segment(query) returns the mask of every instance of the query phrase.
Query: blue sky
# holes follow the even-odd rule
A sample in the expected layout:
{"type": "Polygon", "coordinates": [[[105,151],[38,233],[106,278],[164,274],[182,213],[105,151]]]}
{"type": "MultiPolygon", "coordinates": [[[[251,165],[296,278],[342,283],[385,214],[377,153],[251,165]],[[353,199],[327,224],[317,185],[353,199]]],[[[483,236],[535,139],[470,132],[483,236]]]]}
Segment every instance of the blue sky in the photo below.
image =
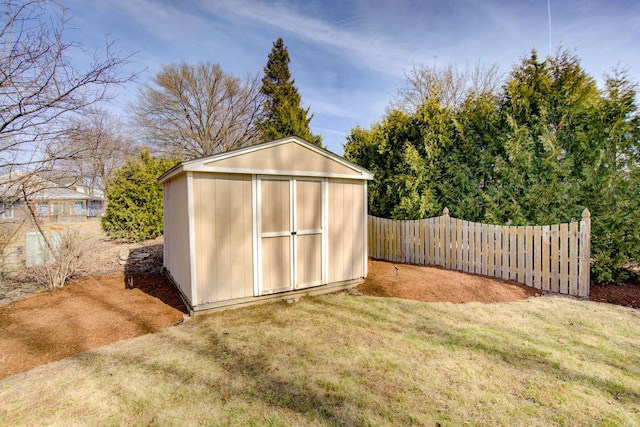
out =
{"type": "MultiPolygon", "coordinates": [[[[262,72],[274,40],[282,36],[291,56],[290,69],[303,100],[303,106],[310,106],[314,117],[311,123],[313,132],[323,136],[324,145],[341,155],[346,136],[356,124],[366,128],[384,116],[385,108],[405,80],[405,73],[416,65],[469,67],[495,64],[505,73],[534,47],[544,57],[550,52],[548,1],[468,0],[435,1],[429,0],[358,0],[354,1],[290,0],[261,1],[257,0],[60,0],[73,17],[66,36],[91,51],[104,44],[105,36],[116,43],[116,48],[124,54],[136,51],[129,66],[133,70],[145,70],[138,79],[138,83],[147,83],[164,64],[181,62],[194,63],[205,61],[219,63],[225,71],[242,77],[262,72]]],[[[551,45],[553,52],[559,45],[578,54],[586,71],[599,81],[618,64],[627,67],[635,80],[640,82],[640,2],[611,0],[551,1],[551,45]]],[[[119,96],[108,109],[124,113],[127,103],[136,100],[137,84],[117,89],[119,96]]]]}

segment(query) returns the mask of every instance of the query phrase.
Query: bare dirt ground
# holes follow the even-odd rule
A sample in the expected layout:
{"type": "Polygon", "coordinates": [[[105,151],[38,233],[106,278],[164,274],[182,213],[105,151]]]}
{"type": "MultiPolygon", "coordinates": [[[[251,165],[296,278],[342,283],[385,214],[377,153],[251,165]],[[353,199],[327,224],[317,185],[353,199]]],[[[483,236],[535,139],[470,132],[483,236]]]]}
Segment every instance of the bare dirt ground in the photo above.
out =
{"type": "MultiPolygon", "coordinates": [[[[85,274],[72,280],[62,288],[54,291],[44,291],[28,281],[6,281],[0,284],[0,378],[101,346],[132,337],[153,332],[181,321],[186,310],[175,287],[159,273],[162,262],[162,238],[136,244],[122,244],[107,240],[99,229],[99,223],[81,225],[83,238],[91,241],[90,252],[86,254],[85,274]]],[[[357,289],[366,295],[398,297],[430,302],[448,301],[454,303],[477,301],[486,303],[513,301],[539,295],[539,291],[511,282],[446,270],[440,268],[370,261],[368,279],[357,289]]],[[[592,286],[591,300],[640,307],[640,284],[633,283],[628,286],[592,286]]]]}
{"type": "Polygon", "coordinates": [[[635,280],[627,283],[623,286],[612,284],[600,284],[592,285],[590,291],[590,300],[593,301],[602,302],[625,306],[633,308],[640,308],[640,281],[635,280]]]}
{"type": "Polygon", "coordinates": [[[183,312],[171,305],[182,305],[176,290],[160,275],[132,275],[133,287],[129,287],[123,273],[100,276],[80,278],[55,291],[44,291],[31,295],[12,303],[0,306],[0,378],[117,341],[157,331],[183,320],[183,312]]]}
{"type": "Polygon", "coordinates": [[[162,238],[140,243],[122,244],[105,239],[97,221],[66,226],[80,228],[82,240],[90,243],[88,251],[83,256],[83,273],[69,282],[63,288],[55,290],[45,290],[24,277],[0,282],[0,379],[12,374],[28,370],[36,366],[65,358],[72,355],[121,340],[153,332],[182,321],[186,310],[175,287],[163,276],[159,274],[162,263],[162,238]]]}
{"type": "Polygon", "coordinates": [[[366,295],[404,298],[427,302],[449,302],[456,303],[479,302],[487,303],[502,302],[511,302],[543,294],[538,290],[509,281],[447,270],[437,267],[400,264],[371,260],[369,264],[369,272],[365,283],[358,287],[361,293],[366,295]]]}

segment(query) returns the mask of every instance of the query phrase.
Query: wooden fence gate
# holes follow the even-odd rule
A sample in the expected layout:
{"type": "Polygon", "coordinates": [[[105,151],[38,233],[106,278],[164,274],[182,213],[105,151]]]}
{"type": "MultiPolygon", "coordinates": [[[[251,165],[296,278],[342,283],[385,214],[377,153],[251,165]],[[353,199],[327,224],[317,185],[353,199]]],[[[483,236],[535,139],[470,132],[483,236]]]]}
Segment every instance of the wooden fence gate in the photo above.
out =
{"type": "Polygon", "coordinates": [[[590,214],[587,208],[582,212],[582,220],[569,223],[541,226],[499,226],[465,221],[450,217],[446,207],[443,216],[419,220],[398,221],[368,216],[369,257],[393,262],[441,266],[449,269],[511,280],[542,290],[583,297],[589,297],[590,279],[590,214]]]}

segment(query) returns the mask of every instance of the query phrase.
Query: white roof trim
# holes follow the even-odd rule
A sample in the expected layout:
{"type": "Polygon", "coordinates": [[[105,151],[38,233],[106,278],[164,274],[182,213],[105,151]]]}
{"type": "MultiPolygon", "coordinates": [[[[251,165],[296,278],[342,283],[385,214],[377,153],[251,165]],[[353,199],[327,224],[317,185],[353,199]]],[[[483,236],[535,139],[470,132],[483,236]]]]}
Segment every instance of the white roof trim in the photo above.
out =
{"type": "Polygon", "coordinates": [[[304,176],[312,176],[336,178],[356,179],[369,180],[373,179],[373,174],[365,168],[350,162],[338,155],[322,148],[316,146],[298,137],[288,137],[282,139],[246,147],[193,160],[183,162],[162,175],[158,180],[161,184],[183,172],[210,172],[227,173],[250,174],[273,175],[304,176]],[[304,171],[267,170],[263,169],[235,168],[208,166],[205,164],[273,147],[292,142],[298,144],[338,163],[356,172],[356,175],[345,174],[323,173],[304,171]]]}

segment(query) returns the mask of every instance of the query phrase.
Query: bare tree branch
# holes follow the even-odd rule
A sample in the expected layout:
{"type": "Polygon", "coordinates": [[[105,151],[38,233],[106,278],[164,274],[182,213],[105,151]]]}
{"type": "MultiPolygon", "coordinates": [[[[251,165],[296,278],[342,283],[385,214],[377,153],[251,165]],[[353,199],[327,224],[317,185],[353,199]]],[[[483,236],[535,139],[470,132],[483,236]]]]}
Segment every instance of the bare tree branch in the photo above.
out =
{"type": "Polygon", "coordinates": [[[95,110],[81,117],[75,117],[70,120],[65,133],[61,135],[54,149],[60,156],[57,169],[65,173],[65,178],[70,179],[75,178],[93,194],[97,190],[106,193],[106,183],[116,169],[124,165],[126,158],[132,155],[136,150],[136,146],[125,134],[122,123],[102,110],[95,110]]]}
{"type": "Polygon", "coordinates": [[[224,72],[218,64],[201,63],[194,66],[183,63],[177,64],[165,65],[153,80],[153,84],[142,88],[134,113],[136,122],[144,129],[148,143],[162,152],[188,159],[204,156],[255,143],[259,135],[254,125],[256,116],[261,112],[259,81],[257,77],[249,77],[243,80],[224,72]]]}
{"type": "Polygon", "coordinates": [[[89,57],[87,70],[78,70],[70,63],[70,55],[80,47],[64,40],[63,33],[68,20],[66,10],[49,0],[3,0],[0,12],[0,167],[5,169],[17,166],[33,169],[59,156],[55,148],[60,135],[66,131],[64,118],[86,110],[97,103],[109,99],[108,88],[133,80],[134,75],[120,76],[119,72],[129,61],[129,56],[122,58],[114,52],[114,44],[107,41],[103,56],[89,57]]]}
{"type": "Polygon", "coordinates": [[[411,71],[406,74],[406,86],[398,91],[397,95],[391,104],[390,108],[410,112],[415,112],[426,101],[437,99],[446,107],[455,108],[461,105],[468,96],[477,96],[481,94],[496,94],[502,83],[502,77],[496,65],[486,67],[478,65],[474,68],[462,71],[453,66],[440,69],[434,67],[424,66],[413,67],[411,71]]]}

